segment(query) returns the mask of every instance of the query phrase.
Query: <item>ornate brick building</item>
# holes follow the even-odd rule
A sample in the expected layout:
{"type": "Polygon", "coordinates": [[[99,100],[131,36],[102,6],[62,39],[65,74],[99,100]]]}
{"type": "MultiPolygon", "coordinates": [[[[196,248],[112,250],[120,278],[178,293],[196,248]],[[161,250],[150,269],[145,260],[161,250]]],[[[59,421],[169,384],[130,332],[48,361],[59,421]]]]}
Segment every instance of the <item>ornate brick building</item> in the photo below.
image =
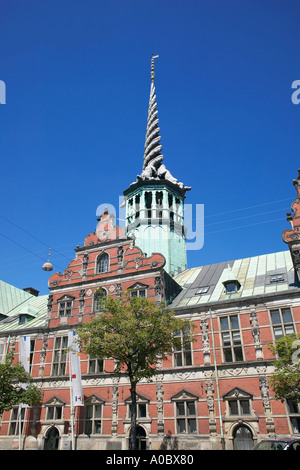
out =
{"type": "Polygon", "coordinates": [[[195,342],[190,344],[185,341],[184,332],[179,332],[183,345],[163,362],[152,381],[142,380],[138,385],[138,441],[141,449],[248,449],[263,437],[300,435],[300,407],[294,402],[281,403],[273,399],[268,379],[273,370],[273,357],[267,345],[283,335],[300,331],[299,249],[298,217],[300,175],[294,182],[298,195],[292,206],[293,214],[288,215],[292,228],[283,233],[283,238],[291,250],[188,269],[186,263],[183,204],[187,187],[173,177],[162,163],[154,80],[154,66],[152,61],[151,87],[144,157],[143,171],[124,193],[126,209],[126,228],[116,227],[112,216],[106,209],[99,217],[96,230],[86,237],[82,246],[75,249],[75,257],[62,273],[53,273],[49,279],[50,296],[38,296],[36,292],[20,292],[5,284],[1,285],[2,299],[14,298],[10,306],[2,300],[0,323],[0,352],[4,358],[6,351],[14,350],[17,360],[19,356],[19,338],[25,335],[30,338],[30,373],[42,391],[43,399],[40,407],[22,409],[20,421],[17,408],[3,414],[0,435],[0,449],[24,448],[29,449],[70,449],[72,421],[75,449],[128,449],[130,438],[130,400],[129,383],[124,375],[115,373],[113,360],[81,356],[81,379],[83,391],[83,406],[71,406],[68,333],[97,314],[100,297],[110,295],[115,296],[130,288],[133,295],[146,297],[171,306],[179,316],[188,318],[195,323],[195,342]]]}

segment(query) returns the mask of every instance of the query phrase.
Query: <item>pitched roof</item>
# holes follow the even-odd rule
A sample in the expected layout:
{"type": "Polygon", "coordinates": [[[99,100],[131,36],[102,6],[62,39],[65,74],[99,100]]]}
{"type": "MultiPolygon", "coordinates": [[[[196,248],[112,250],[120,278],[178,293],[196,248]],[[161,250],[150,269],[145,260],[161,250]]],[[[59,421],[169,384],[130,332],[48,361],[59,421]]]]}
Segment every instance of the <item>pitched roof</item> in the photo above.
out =
{"type": "Polygon", "coordinates": [[[2,281],[0,281],[0,314],[8,315],[11,310],[25,301],[33,297],[33,295],[28,293],[23,290],[2,281]]]}
{"type": "Polygon", "coordinates": [[[207,303],[223,301],[235,299],[242,299],[248,297],[275,293],[299,288],[300,286],[295,283],[295,274],[289,250],[280,252],[273,253],[226,262],[192,268],[180,273],[174,277],[175,281],[184,288],[174,300],[170,306],[172,308],[181,308],[202,305],[207,303]],[[230,294],[226,293],[225,287],[223,283],[231,277],[240,283],[238,291],[230,294]]]}
{"type": "Polygon", "coordinates": [[[47,311],[48,295],[36,296],[28,294],[28,298],[10,310],[7,314],[7,318],[0,321],[0,334],[13,330],[23,330],[27,328],[37,328],[45,326],[47,311]],[[19,324],[19,315],[27,315],[30,320],[25,323],[19,324]]]}

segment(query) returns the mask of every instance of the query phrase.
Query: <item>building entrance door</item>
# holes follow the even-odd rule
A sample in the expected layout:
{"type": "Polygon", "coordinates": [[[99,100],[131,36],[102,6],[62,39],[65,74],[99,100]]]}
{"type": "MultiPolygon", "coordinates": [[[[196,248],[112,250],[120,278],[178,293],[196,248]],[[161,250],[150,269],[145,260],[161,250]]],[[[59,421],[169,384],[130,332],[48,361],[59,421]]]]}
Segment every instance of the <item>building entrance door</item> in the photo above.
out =
{"type": "Polygon", "coordinates": [[[47,433],[45,438],[44,449],[45,450],[58,450],[59,440],[59,432],[57,428],[56,427],[52,427],[47,433]]]}
{"type": "Polygon", "coordinates": [[[244,426],[237,427],[234,433],[234,449],[237,450],[250,450],[252,449],[254,444],[253,439],[252,433],[248,427],[244,426]]]}
{"type": "MultiPolygon", "coordinates": [[[[136,438],[137,444],[137,450],[146,450],[146,433],[143,427],[139,426],[137,426],[136,438]]],[[[129,448],[130,450],[131,448],[131,433],[130,431],[129,448]]]]}

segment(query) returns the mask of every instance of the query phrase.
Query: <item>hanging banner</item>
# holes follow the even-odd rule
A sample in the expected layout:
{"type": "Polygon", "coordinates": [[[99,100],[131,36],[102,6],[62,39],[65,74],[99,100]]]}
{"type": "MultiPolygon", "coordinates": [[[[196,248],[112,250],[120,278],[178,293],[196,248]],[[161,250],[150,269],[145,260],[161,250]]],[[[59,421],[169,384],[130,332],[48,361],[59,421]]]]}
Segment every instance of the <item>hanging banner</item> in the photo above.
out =
{"type": "Polygon", "coordinates": [[[19,359],[24,368],[26,372],[30,373],[30,336],[22,336],[20,337],[19,338],[19,359]]]}
{"type": "Polygon", "coordinates": [[[84,406],[83,399],[83,394],[81,378],[81,373],[80,354],[78,345],[76,341],[76,336],[74,331],[68,331],[68,345],[70,349],[69,353],[70,355],[70,374],[72,385],[72,390],[73,406],[84,406]]]}

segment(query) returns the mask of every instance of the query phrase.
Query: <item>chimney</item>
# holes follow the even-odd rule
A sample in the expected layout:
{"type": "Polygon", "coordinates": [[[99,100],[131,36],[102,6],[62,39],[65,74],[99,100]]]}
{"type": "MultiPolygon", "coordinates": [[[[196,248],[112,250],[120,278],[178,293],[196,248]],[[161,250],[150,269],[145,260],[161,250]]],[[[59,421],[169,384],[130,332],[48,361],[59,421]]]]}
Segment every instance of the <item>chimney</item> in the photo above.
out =
{"type": "Polygon", "coordinates": [[[26,287],[28,288],[24,288],[23,290],[28,293],[37,297],[39,295],[39,291],[31,287],[26,287]]]}

